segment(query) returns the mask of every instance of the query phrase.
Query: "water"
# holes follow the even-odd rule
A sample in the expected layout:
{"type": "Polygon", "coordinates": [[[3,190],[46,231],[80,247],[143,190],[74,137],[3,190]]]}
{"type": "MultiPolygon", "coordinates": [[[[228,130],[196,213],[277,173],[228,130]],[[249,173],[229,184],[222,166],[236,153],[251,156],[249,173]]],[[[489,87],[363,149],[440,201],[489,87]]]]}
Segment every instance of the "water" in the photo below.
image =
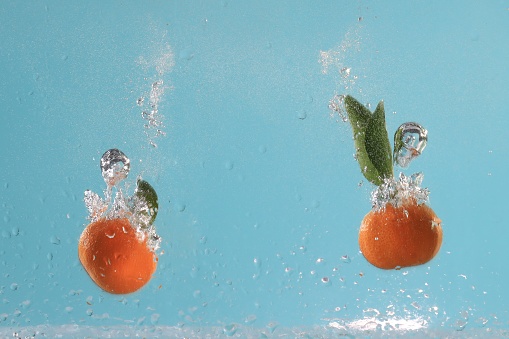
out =
{"type": "MultiPolygon", "coordinates": [[[[389,4],[376,1],[295,3],[263,1],[258,3],[222,1],[112,5],[108,3],[6,2],[1,5],[0,80],[0,337],[109,337],[131,336],[160,337],[405,337],[507,337],[509,321],[505,262],[507,245],[505,164],[509,151],[505,136],[508,84],[508,6],[502,2],[438,2],[389,4]],[[430,132],[425,150],[405,168],[394,164],[394,180],[386,185],[388,190],[420,195],[441,218],[445,238],[439,254],[426,265],[387,271],[374,268],[362,257],[357,240],[360,221],[372,208],[371,193],[377,188],[363,177],[356,162],[351,129],[344,113],[337,110],[345,93],[373,109],[383,99],[390,139],[404,122],[416,122],[430,132]],[[138,175],[158,192],[157,218],[152,222],[160,239],[158,268],[151,281],[137,293],[117,297],[101,291],[89,278],[77,258],[77,241],[85,226],[97,217],[126,213],[135,202],[138,175]],[[109,149],[119,149],[130,159],[125,179],[115,182],[125,171],[125,160],[111,166],[111,184],[101,178],[100,158],[109,149]],[[91,211],[82,204],[85,189],[91,211]]],[[[140,229],[150,223],[155,209],[147,205],[138,213],[140,229]]],[[[407,140],[418,150],[419,135],[407,140]]],[[[384,194],[375,201],[400,198],[384,194]]]]}

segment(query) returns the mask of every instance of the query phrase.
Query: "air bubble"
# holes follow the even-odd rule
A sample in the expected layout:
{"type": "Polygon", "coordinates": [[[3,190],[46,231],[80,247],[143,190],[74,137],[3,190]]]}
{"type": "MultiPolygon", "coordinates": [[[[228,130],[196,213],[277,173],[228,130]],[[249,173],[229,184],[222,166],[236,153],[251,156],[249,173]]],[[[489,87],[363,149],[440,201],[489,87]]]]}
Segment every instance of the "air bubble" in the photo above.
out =
{"type": "Polygon", "coordinates": [[[271,332],[269,333],[273,333],[278,326],[279,324],[276,322],[269,322],[266,327],[267,327],[267,329],[271,332]]]}
{"type": "Polygon", "coordinates": [[[231,324],[224,326],[223,331],[227,336],[232,336],[236,333],[238,328],[236,324],[231,324]]]}
{"type": "Polygon", "coordinates": [[[260,268],[261,266],[261,260],[258,258],[254,258],[253,261],[253,263],[256,268],[260,268]]]}
{"type": "Polygon", "coordinates": [[[245,319],[244,322],[247,324],[252,324],[257,320],[257,316],[253,314],[250,314],[252,315],[248,315],[245,319]]]}
{"type": "Polygon", "coordinates": [[[331,116],[334,116],[334,114],[338,114],[343,122],[347,122],[348,118],[344,107],[344,103],[345,95],[340,95],[336,94],[329,102],[329,106],[328,106],[331,112],[331,116]]]}
{"type": "Polygon", "coordinates": [[[182,203],[177,203],[176,205],[176,209],[180,212],[184,212],[186,208],[186,204],[182,203]]]}
{"type": "Polygon", "coordinates": [[[394,163],[403,168],[407,168],[411,161],[420,155],[425,148],[427,143],[427,130],[420,125],[414,122],[408,122],[401,125],[397,130],[394,136],[394,163]]]}
{"type": "Polygon", "coordinates": [[[307,112],[304,110],[302,110],[297,113],[297,118],[301,120],[305,120],[307,117],[307,112]]]}
{"type": "Polygon", "coordinates": [[[129,172],[130,168],[130,160],[124,153],[117,149],[110,149],[104,153],[101,159],[101,165],[102,175],[104,180],[109,187],[113,187],[126,178],[129,172]]]}
{"type": "Polygon", "coordinates": [[[230,170],[232,170],[234,166],[234,163],[231,161],[226,161],[224,165],[225,169],[230,170]]]}

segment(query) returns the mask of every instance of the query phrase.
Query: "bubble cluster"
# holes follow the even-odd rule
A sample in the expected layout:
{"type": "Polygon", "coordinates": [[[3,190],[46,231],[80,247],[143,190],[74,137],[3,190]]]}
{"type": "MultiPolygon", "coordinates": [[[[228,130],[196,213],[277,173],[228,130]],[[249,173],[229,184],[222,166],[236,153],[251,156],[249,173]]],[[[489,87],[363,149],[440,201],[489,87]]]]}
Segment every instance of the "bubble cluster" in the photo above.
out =
{"type": "Polygon", "coordinates": [[[389,178],[384,179],[384,182],[376,189],[371,194],[371,199],[373,210],[381,210],[389,203],[396,207],[401,206],[406,201],[411,199],[415,200],[418,204],[422,204],[428,202],[429,192],[428,188],[421,188],[420,186],[422,183],[424,176],[421,172],[414,174],[409,177],[400,172],[399,179],[389,178]]]}

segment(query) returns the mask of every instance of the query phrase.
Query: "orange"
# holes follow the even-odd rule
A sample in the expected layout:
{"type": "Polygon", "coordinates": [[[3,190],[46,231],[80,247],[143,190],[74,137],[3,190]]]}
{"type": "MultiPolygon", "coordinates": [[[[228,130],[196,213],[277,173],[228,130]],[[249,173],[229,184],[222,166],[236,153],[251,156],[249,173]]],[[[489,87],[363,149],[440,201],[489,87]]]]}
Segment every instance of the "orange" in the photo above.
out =
{"type": "Polygon", "coordinates": [[[102,219],[88,225],[81,235],[78,246],[78,255],[83,266],[94,282],[102,289],[113,294],[125,294],[137,291],[147,283],[156,269],[157,261],[156,255],[147,245],[146,236],[144,241],[137,236],[136,231],[131,225],[128,219],[102,219]]]}
{"type": "Polygon", "coordinates": [[[417,204],[415,200],[408,200],[399,207],[395,207],[391,204],[387,204],[384,209],[377,211],[370,211],[364,218],[361,224],[359,235],[359,243],[362,254],[374,266],[384,269],[394,269],[423,264],[431,260],[439,251],[442,241],[442,232],[441,221],[430,207],[424,204],[417,204]]]}

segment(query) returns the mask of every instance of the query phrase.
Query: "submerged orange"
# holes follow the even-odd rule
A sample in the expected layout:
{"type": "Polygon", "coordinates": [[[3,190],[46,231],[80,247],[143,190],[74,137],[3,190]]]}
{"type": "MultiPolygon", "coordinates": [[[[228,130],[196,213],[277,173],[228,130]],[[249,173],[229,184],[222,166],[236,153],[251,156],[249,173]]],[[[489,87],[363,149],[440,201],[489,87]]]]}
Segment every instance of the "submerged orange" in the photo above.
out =
{"type": "Polygon", "coordinates": [[[441,221],[430,207],[424,204],[417,204],[415,200],[408,200],[400,206],[396,207],[389,203],[381,211],[370,211],[364,218],[361,224],[359,235],[359,243],[362,254],[370,263],[379,268],[386,269],[393,269],[423,264],[431,260],[439,251],[442,241],[442,232],[441,221]]]}
{"type": "Polygon", "coordinates": [[[79,258],[84,268],[95,283],[104,290],[113,294],[125,294],[137,291],[149,281],[157,266],[157,258],[155,254],[147,245],[147,236],[144,240],[140,239],[128,219],[102,219],[88,225],[83,232],[79,240],[78,249],[79,258]]]}

